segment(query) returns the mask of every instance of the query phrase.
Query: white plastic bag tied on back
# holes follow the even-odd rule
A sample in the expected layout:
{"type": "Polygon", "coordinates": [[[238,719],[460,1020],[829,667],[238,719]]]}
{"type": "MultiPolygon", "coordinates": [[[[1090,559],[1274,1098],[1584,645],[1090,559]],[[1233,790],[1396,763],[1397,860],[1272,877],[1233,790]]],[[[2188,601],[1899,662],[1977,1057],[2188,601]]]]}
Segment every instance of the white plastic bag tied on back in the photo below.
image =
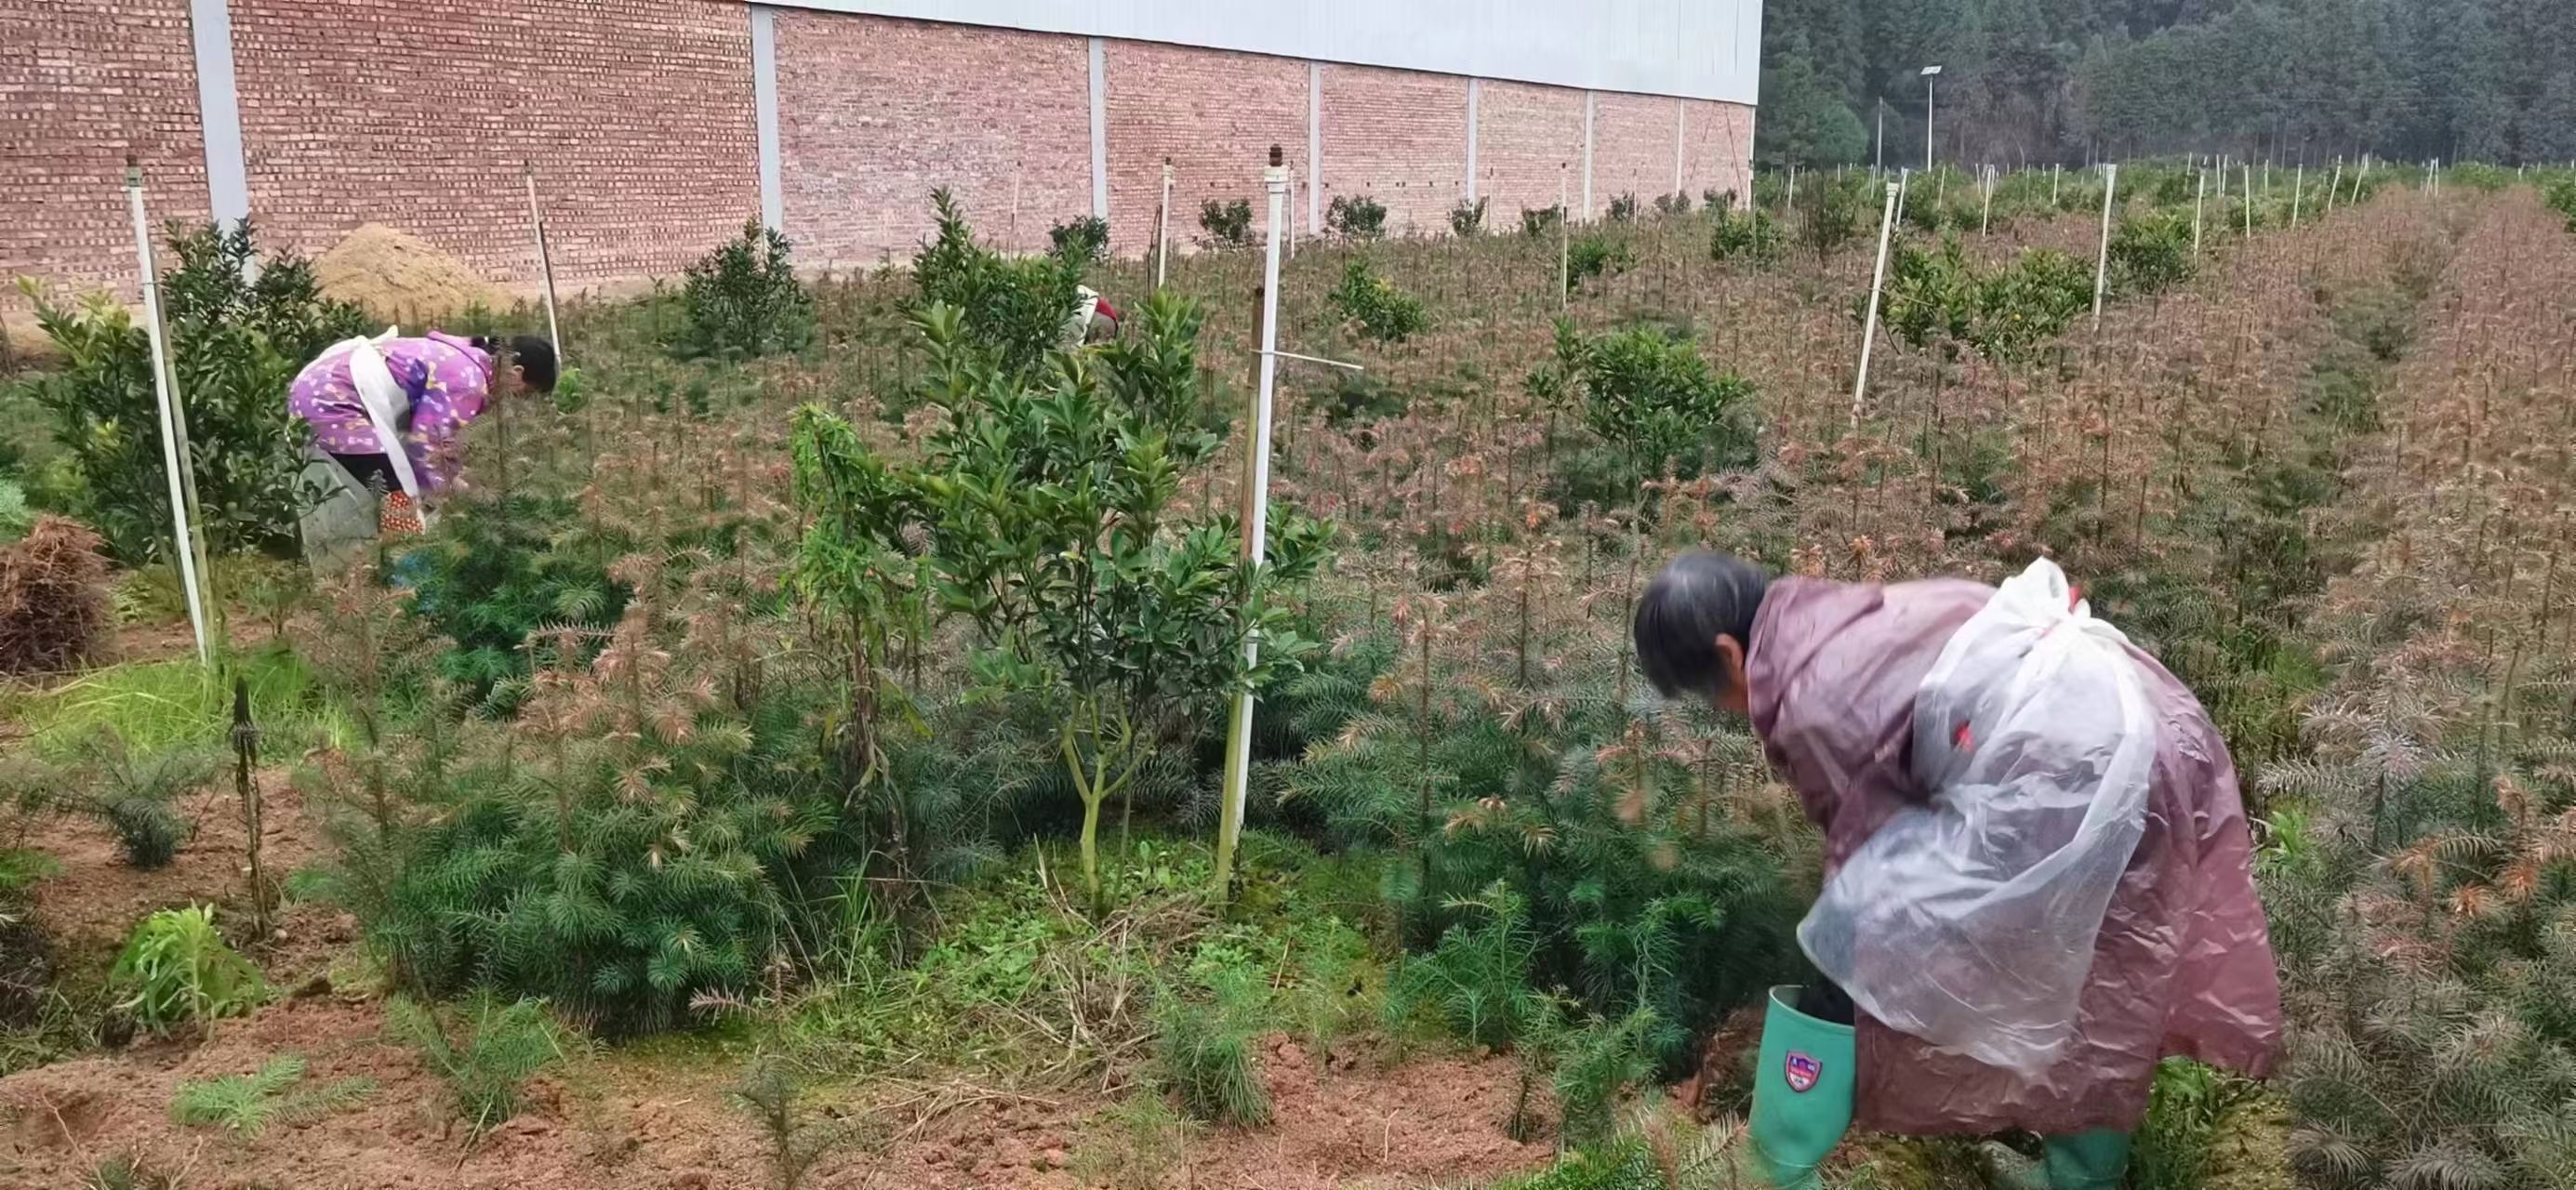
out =
{"type": "Polygon", "coordinates": [[[1890,819],[1841,866],[1798,931],[1804,951],[1873,1018],[1887,1026],[1994,1066],[2035,1074],[2055,1062],[2076,1028],[2080,998],[2110,898],[2143,833],[2158,739],[2144,679],[2120,632],[2075,603],[2063,572],[2044,559],[2000,586],[1992,601],[1956,631],[1917,691],[1911,760],[1931,799],[1890,819]]]}

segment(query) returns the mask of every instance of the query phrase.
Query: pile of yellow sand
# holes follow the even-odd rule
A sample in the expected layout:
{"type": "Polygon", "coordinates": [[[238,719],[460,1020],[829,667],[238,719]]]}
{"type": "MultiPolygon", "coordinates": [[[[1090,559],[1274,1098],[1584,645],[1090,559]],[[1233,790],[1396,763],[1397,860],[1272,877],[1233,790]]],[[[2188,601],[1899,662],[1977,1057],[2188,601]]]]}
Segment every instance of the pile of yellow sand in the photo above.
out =
{"type": "Polygon", "coordinates": [[[506,310],[511,304],[508,296],[461,261],[408,233],[379,224],[367,224],[357,229],[314,261],[316,279],[326,296],[356,303],[375,316],[411,323],[456,314],[478,305],[494,310],[506,310]]]}

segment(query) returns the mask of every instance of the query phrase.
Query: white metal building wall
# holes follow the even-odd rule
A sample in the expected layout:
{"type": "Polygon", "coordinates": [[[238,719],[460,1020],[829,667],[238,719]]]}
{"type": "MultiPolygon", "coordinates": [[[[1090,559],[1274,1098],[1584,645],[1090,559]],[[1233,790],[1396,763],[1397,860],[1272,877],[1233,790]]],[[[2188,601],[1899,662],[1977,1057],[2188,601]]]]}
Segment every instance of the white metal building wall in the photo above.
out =
{"type": "Polygon", "coordinates": [[[780,6],[1143,41],[1582,88],[1753,104],[1757,97],[1762,0],[1294,0],[1260,4],[1211,0],[772,0],[780,6]]]}

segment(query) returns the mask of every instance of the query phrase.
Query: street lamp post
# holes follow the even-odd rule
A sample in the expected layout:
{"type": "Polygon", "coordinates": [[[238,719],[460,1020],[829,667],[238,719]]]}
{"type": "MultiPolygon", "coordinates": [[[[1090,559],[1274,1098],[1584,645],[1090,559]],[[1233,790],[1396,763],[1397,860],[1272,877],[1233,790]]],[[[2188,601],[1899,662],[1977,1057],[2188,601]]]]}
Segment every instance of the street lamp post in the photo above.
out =
{"type": "Polygon", "coordinates": [[[1927,106],[1926,111],[1926,146],[1925,171],[1928,175],[1933,170],[1934,154],[1934,81],[1941,73],[1943,68],[1939,65],[1931,65],[1922,69],[1921,75],[1926,81],[1927,106]]]}

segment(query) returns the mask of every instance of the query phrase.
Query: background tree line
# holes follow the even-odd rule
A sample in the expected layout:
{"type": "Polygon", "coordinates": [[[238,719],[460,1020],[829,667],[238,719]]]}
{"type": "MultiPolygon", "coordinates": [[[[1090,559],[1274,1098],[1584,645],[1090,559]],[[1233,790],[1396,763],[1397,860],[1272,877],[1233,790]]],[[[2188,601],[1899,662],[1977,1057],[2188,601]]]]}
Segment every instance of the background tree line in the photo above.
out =
{"type": "Polygon", "coordinates": [[[1882,100],[1889,162],[1920,161],[1925,98],[1921,67],[1942,64],[1937,100],[1938,153],[1944,160],[2005,165],[2203,151],[2311,162],[2366,152],[2401,160],[2478,160],[2511,164],[2576,161],[2576,4],[2563,0],[1768,0],[1758,156],[1765,165],[1855,163],[1870,160],[1882,100]]]}

